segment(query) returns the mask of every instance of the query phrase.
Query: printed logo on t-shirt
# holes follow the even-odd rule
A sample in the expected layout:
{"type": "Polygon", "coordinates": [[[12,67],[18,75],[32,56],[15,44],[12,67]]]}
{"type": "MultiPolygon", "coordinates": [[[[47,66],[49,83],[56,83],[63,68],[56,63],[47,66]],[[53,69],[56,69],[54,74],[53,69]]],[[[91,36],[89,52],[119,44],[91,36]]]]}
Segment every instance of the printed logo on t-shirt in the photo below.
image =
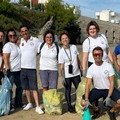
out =
{"type": "Polygon", "coordinates": [[[74,53],[76,56],[77,52],[77,51],[75,51],[74,53]]]}
{"type": "Polygon", "coordinates": [[[22,46],[24,46],[24,43],[22,43],[22,46]]]}
{"type": "Polygon", "coordinates": [[[104,44],[103,40],[102,42],[101,40],[101,44],[104,44]]]}
{"type": "Polygon", "coordinates": [[[29,45],[34,46],[34,43],[32,42],[29,43],[31,44],[29,45]]]}
{"type": "Polygon", "coordinates": [[[107,70],[104,71],[105,76],[109,77],[107,76],[109,76],[109,71],[107,70]]]}

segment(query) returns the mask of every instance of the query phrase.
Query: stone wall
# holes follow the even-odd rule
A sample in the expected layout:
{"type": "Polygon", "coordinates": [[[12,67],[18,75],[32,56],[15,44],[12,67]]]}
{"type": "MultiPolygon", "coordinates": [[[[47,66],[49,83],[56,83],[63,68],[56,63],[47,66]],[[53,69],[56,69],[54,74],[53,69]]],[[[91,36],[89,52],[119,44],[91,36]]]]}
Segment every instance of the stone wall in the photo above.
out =
{"type": "Polygon", "coordinates": [[[108,39],[109,44],[112,43],[110,44],[115,43],[120,43],[120,24],[115,24],[108,22],[103,21],[91,18],[83,16],[81,16],[78,21],[79,23],[79,25],[81,29],[81,37],[80,42],[82,43],[84,41],[87,36],[86,29],[87,24],[92,20],[95,20],[98,24],[100,27],[100,33],[101,33],[105,34],[107,29],[107,35],[106,35],[108,39]],[[114,32],[114,36],[113,34],[114,32]]]}

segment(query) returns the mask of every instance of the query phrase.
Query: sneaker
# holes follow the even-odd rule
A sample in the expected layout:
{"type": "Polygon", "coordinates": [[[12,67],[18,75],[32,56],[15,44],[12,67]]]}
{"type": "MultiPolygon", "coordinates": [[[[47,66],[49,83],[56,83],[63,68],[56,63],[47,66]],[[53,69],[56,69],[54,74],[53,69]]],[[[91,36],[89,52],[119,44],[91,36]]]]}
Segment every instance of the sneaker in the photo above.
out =
{"type": "Polygon", "coordinates": [[[10,112],[14,112],[15,110],[13,105],[11,105],[10,108],[10,112]]]}
{"type": "Polygon", "coordinates": [[[111,111],[108,112],[110,119],[111,120],[116,120],[115,112],[109,112],[111,111]]]}
{"type": "Polygon", "coordinates": [[[71,106],[69,108],[68,106],[68,111],[71,113],[76,113],[74,108],[71,106]]]}
{"type": "Polygon", "coordinates": [[[92,119],[94,119],[98,118],[101,112],[99,111],[101,111],[99,107],[99,110],[97,111],[93,111],[93,114],[92,119]]]}
{"type": "Polygon", "coordinates": [[[38,106],[37,106],[35,111],[39,114],[44,114],[44,113],[40,107],[38,106]]]}
{"type": "Polygon", "coordinates": [[[29,103],[26,105],[27,106],[22,109],[24,110],[28,110],[32,108],[33,108],[33,107],[32,103],[29,103]]]}

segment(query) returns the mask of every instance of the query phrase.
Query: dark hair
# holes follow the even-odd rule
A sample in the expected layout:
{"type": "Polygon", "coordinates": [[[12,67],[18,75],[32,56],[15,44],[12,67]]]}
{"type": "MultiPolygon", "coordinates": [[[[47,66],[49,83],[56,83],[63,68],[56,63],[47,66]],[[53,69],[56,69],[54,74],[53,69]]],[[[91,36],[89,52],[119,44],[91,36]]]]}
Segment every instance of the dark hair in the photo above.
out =
{"type": "Polygon", "coordinates": [[[43,39],[45,43],[45,38],[47,34],[51,34],[53,39],[53,43],[55,41],[54,34],[52,30],[47,30],[44,34],[43,39]]]}
{"type": "Polygon", "coordinates": [[[93,25],[93,27],[94,25],[97,31],[97,34],[100,30],[99,25],[98,26],[97,22],[92,20],[92,21],[89,22],[86,29],[88,36],[89,34],[89,27],[93,25]]]}
{"type": "MultiPolygon", "coordinates": [[[[0,55],[2,55],[2,54],[3,42],[0,42],[0,55]]],[[[0,33],[1,31],[4,35],[5,37],[5,32],[2,30],[0,30],[0,33]]]]}
{"type": "Polygon", "coordinates": [[[9,37],[8,36],[9,32],[14,32],[16,36],[16,32],[13,28],[9,28],[11,29],[8,29],[6,35],[6,39],[5,43],[9,42],[9,37]]]}
{"type": "Polygon", "coordinates": [[[29,27],[26,25],[21,25],[19,29],[21,32],[21,28],[26,27],[29,31],[29,27]]]}
{"type": "Polygon", "coordinates": [[[100,50],[102,53],[102,57],[103,55],[103,49],[100,47],[98,46],[94,48],[93,51],[93,55],[95,50],[100,50]]]}
{"type": "Polygon", "coordinates": [[[59,40],[61,41],[62,34],[63,35],[69,36],[68,37],[70,40],[70,37],[67,31],[62,31],[64,32],[61,32],[59,36],[59,40]]]}

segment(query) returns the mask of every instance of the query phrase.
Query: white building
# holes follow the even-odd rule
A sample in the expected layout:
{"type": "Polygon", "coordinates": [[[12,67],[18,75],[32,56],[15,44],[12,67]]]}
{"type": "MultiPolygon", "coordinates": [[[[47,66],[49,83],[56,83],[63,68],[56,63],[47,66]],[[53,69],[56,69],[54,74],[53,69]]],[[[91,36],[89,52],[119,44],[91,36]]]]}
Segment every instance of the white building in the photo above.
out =
{"type": "Polygon", "coordinates": [[[38,3],[46,4],[48,1],[49,0],[38,0],[38,3]]]}
{"type": "Polygon", "coordinates": [[[96,19],[97,19],[110,22],[113,23],[120,23],[120,14],[110,10],[103,10],[100,12],[96,12],[95,16],[96,14],[96,19]]]}

